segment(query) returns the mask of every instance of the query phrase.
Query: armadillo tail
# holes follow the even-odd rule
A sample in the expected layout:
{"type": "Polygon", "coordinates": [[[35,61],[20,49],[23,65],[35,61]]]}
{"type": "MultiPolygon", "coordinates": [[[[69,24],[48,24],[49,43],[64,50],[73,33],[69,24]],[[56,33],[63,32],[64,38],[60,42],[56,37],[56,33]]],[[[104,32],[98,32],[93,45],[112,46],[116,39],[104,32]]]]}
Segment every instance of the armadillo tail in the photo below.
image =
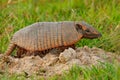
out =
{"type": "Polygon", "coordinates": [[[5,55],[9,56],[13,51],[15,49],[16,45],[12,43],[10,43],[6,52],[5,51],[5,55]]]}

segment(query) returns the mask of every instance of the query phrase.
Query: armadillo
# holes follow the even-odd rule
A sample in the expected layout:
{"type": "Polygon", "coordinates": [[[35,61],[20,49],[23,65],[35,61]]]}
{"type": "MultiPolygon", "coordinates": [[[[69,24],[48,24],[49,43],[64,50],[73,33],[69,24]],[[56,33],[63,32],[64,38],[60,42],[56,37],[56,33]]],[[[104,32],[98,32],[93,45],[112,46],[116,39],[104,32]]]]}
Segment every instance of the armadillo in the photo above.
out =
{"type": "Polygon", "coordinates": [[[81,39],[84,38],[92,39],[96,38],[101,37],[101,33],[100,33],[94,28],[90,25],[83,21],[65,21],[61,22],[37,22],[22,29],[21,29],[15,33],[12,37],[11,42],[10,40],[10,44],[6,52],[4,53],[8,56],[12,53],[15,48],[18,47],[22,48],[27,51],[33,51],[31,52],[38,51],[43,51],[53,48],[69,46],[73,45],[81,39]]]}

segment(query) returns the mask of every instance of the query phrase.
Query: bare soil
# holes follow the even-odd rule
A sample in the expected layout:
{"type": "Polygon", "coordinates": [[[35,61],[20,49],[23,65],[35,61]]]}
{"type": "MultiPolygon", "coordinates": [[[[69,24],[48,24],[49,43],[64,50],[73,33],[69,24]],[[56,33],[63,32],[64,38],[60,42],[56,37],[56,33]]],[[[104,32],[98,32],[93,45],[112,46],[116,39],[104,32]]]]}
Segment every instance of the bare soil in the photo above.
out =
{"type": "Polygon", "coordinates": [[[99,64],[101,62],[111,62],[111,64],[114,60],[118,60],[116,61],[120,62],[120,56],[117,56],[113,54],[115,53],[107,52],[99,48],[93,47],[94,48],[90,48],[86,46],[81,48],[76,48],[75,50],[71,48],[66,49],[62,52],[61,53],[57,53],[57,56],[56,53],[52,53],[52,51],[48,53],[43,57],[42,58],[39,56],[26,56],[22,58],[15,58],[11,56],[5,57],[3,57],[3,54],[0,54],[0,72],[4,72],[3,73],[6,71],[11,74],[22,74],[24,73],[28,75],[29,76],[35,74],[42,76],[52,76],[58,74],[56,75],[61,75],[63,71],[67,71],[74,65],[83,66],[81,67],[86,66],[96,65],[99,64]]]}

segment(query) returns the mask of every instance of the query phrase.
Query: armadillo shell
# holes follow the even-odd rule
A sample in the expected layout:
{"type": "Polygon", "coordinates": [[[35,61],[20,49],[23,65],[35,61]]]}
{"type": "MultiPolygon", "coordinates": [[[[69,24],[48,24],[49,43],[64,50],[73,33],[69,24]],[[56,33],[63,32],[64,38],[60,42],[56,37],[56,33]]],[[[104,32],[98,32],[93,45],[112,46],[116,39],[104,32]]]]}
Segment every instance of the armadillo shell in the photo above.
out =
{"type": "Polygon", "coordinates": [[[39,23],[35,23],[22,29],[18,31],[13,35],[12,42],[18,46],[23,48],[27,50],[34,51],[41,51],[57,47],[62,46],[68,46],[74,44],[79,40],[80,40],[81,36],[78,33],[75,28],[75,26],[74,22],[37,22],[39,23]]]}

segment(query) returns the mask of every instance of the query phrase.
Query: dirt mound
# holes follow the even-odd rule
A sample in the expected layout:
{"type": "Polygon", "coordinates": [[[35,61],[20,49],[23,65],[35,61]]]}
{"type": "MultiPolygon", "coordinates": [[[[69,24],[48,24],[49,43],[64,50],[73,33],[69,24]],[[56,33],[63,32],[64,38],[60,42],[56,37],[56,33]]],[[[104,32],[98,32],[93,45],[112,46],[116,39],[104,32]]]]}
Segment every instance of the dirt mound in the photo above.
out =
{"type": "Polygon", "coordinates": [[[52,52],[47,54],[42,58],[38,56],[28,56],[21,58],[16,58],[10,57],[10,56],[3,59],[2,56],[4,55],[0,54],[1,61],[0,66],[0,71],[6,71],[6,69],[9,73],[14,74],[12,73],[20,74],[24,73],[28,75],[36,74],[42,76],[49,76],[54,75],[56,74],[61,75],[62,71],[66,71],[74,65],[84,66],[87,65],[85,66],[95,65],[99,63],[100,62],[104,62],[108,61],[110,62],[115,58],[117,57],[112,53],[110,52],[106,52],[103,50],[95,47],[93,48],[89,48],[86,46],[82,48],[78,48],[75,50],[71,48],[67,49],[66,49],[61,53],[58,55],[57,55],[53,53],[52,52]]]}

